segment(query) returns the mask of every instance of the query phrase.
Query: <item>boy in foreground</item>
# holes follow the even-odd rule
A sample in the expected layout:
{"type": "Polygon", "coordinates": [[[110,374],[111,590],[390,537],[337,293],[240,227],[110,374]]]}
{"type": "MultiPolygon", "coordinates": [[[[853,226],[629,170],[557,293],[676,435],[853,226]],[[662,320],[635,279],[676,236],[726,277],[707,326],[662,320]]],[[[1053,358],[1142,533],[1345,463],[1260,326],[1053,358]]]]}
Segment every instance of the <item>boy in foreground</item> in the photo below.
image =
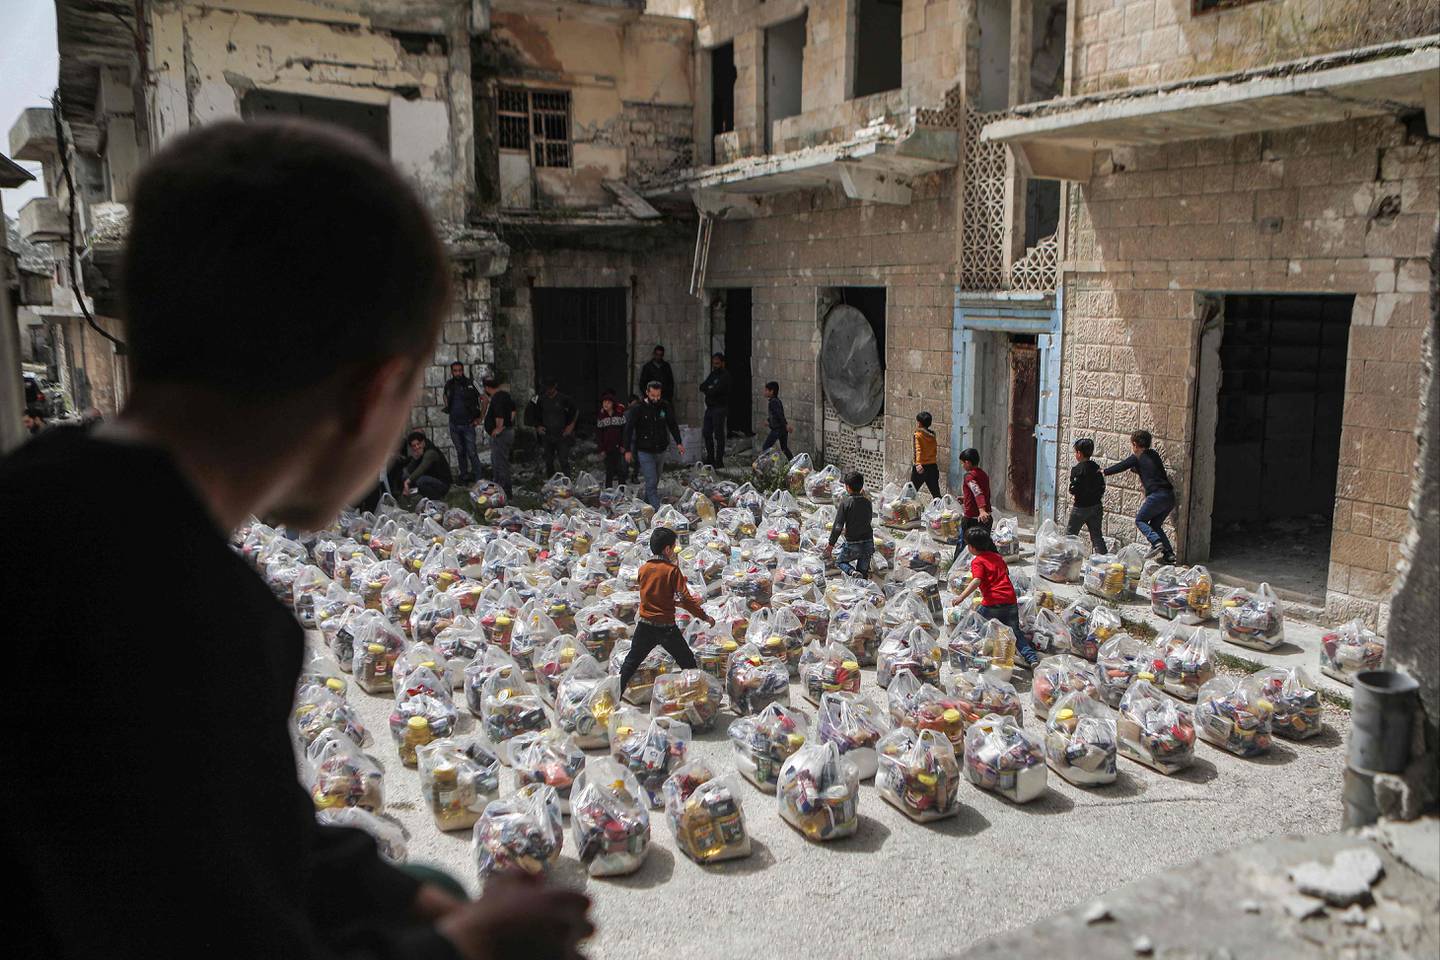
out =
{"type": "Polygon", "coordinates": [[[874,552],[873,507],[871,500],[863,494],[864,477],[858,471],[852,471],[843,478],[848,492],[837,505],[835,518],[832,524],[830,539],[825,551],[828,557],[843,535],[844,542],[839,555],[835,558],[837,568],[847,576],[869,577],[871,561],[874,552]]]}
{"type": "Polygon", "coordinates": [[[956,605],[962,605],[977,588],[981,593],[982,605],[976,609],[986,619],[997,620],[1009,628],[1014,635],[1018,654],[1028,668],[1034,669],[1040,659],[1020,625],[1018,611],[1018,599],[1005,561],[994,545],[989,530],[980,526],[972,526],[964,531],[964,539],[972,555],[971,568],[972,580],[961,592],[956,605]]]}
{"type": "Polygon", "coordinates": [[[690,593],[676,561],[677,533],[669,528],[656,527],[650,535],[651,558],[641,565],[638,576],[640,600],[636,626],[629,651],[621,667],[619,678],[621,695],[647,655],[657,646],[663,647],[676,661],[680,669],[695,669],[698,663],[676,623],[676,606],[680,606],[713,627],[715,621],[704,610],[697,599],[690,593]]]}
{"type": "Polygon", "coordinates": [[[1150,558],[1159,555],[1162,563],[1168,565],[1176,563],[1172,545],[1163,529],[1163,522],[1175,507],[1175,495],[1160,455],[1152,449],[1153,437],[1148,431],[1141,429],[1131,433],[1132,455],[1102,471],[1105,477],[1133,470],[1140,478],[1145,496],[1135,516],[1135,524],[1152,548],[1150,558]]]}
{"type": "Polygon", "coordinates": [[[1106,554],[1107,547],[1102,533],[1103,499],[1105,488],[1104,474],[1093,460],[1094,442],[1091,438],[1079,438],[1073,444],[1075,463],[1070,472],[1069,491],[1072,497],[1072,507],[1067,524],[1067,535],[1077,535],[1083,526],[1087,528],[1095,554],[1106,554]]]}
{"type": "MultiPolygon", "coordinates": [[[[449,305],[449,261],[413,188],[372,145],[339,129],[294,120],[215,123],[172,140],[143,169],[135,185],[121,288],[132,391],[121,416],[92,431],[51,431],[0,460],[0,567],[11,570],[75,560],[70,543],[149,544],[163,530],[166,618],[155,617],[155,595],[138,585],[133,550],[104,548],[85,557],[86,588],[77,594],[71,577],[6,578],[0,593],[16,643],[39,644],[84,711],[84,753],[58,763],[63,736],[11,736],[0,742],[0,845],[19,880],[0,908],[9,957],[449,958],[572,957],[589,930],[586,897],[515,879],[502,880],[477,901],[468,901],[383,863],[367,833],[316,824],[314,803],[299,783],[287,724],[305,651],[302,627],[228,544],[230,532],[252,514],[302,530],[320,530],[370,486],[404,428],[449,305]],[[136,708],[136,678],[163,683],[163,701],[136,708]],[[75,815],[82,796],[101,799],[111,814],[75,815]]],[[[16,716],[48,716],[55,692],[42,684],[20,684],[9,695],[16,716]]]]}

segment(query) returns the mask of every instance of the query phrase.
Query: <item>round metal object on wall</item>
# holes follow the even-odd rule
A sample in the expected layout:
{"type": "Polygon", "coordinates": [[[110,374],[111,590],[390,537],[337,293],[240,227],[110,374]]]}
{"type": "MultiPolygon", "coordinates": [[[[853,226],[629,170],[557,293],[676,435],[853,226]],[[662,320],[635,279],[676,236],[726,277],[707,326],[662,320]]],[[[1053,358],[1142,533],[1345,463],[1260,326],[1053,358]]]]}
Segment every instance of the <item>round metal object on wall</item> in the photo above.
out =
{"type": "Polygon", "coordinates": [[[883,407],[884,391],[884,375],[874,332],[864,314],[854,306],[839,303],[826,314],[822,334],[821,361],[825,393],[843,421],[853,425],[865,425],[874,420],[883,407]]]}

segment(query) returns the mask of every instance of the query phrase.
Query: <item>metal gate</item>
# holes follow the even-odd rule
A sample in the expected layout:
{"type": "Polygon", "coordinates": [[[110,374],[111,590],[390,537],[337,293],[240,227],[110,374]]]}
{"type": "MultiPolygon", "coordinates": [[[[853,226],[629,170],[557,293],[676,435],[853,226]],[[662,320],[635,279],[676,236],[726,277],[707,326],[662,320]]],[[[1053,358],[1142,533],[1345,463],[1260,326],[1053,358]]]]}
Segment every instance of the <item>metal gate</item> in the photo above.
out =
{"type": "Polygon", "coordinates": [[[598,409],[600,392],[612,388],[623,403],[632,390],[631,379],[627,371],[626,288],[536,288],[531,290],[532,315],[534,324],[534,353],[537,388],[542,389],[549,377],[557,378],[561,392],[569,394],[576,404],[580,414],[576,432],[588,435],[594,432],[594,412],[598,409]]]}

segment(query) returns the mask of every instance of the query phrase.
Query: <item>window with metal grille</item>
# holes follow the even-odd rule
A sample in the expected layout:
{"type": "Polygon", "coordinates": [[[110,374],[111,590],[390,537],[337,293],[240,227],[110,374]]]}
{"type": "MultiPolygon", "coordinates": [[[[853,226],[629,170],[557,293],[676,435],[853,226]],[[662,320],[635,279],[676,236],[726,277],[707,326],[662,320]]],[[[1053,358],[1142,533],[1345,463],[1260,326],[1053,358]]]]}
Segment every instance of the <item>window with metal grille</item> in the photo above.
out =
{"type": "Polygon", "coordinates": [[[498,145],[501,150],[529,150],[535,167],[571,167],[570,110],[570,93],[566,91],[529,90],[510,87],[499,87],[497,94],[498,145]]]}

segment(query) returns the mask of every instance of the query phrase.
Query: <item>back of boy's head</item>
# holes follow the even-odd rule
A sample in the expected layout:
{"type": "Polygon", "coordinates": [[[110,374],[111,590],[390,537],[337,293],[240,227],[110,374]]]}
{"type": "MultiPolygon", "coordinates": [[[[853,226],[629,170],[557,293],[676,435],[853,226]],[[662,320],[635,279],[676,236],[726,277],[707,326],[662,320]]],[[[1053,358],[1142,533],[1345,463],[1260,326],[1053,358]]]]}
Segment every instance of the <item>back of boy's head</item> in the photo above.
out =
{"type": "Polygon", "coordinates": [[[854,493],[858,493],[863,488],[864,482],[863,475],[857,471],[851,471],[844,476],[843,481],[848,490],[854,493]]]}
{"type": "Polygon", "coordinates": [[[1074,441],[1073,448],[1084,457],[1088,459],[1093,456],[1095,446],[1093,439],[1087,438],[1081,438],[1074,441]]]}
{"type": "Polygon", "coordinates": [[[657,557],[662,556],[667,548],[675,545],[678,540],[676,532],[670,528],[662,527],[657,527],[652,532],[650,539],[650,548],[653,555],[657,557]]]}
{"type": "Polygon", "coordinates": [[[1133,432],[1130,436],[1131,442],[1143,449],[1149,449],[1153,441],[1152,435],[1149,431],[1141,429],[1133,432]]]}
{"type": "Polygon", "coordinates": [[[976,525],[970,527],[965,531],[964,538],[968,547],[974,552],[998,552],[989,531],[983,526],[976,525]]]}
{"type": "Polygon", "coordinates": [[[920,426],[927,429],[931,426],[932,420],[932,416],[929,412],[923,411],[917,414],[916,421],[920,426]]]}
{"type": "Polygon", "coordinates": [[[967,463],[973,466],[980,466],[980,455],[977,449],[973,448],[967,448],[961,451],[958,458],[962,463],[967,463]]]}
{"type": "Polygon", "coordinates": [[[413,188],[373,145],[339,128],[291,118],[210,124],[172,141],[142,169],[135,188],[121,287],[131,373],[137,384],[160,383],[210,388],[242,401],[298,394],[344,370],[375,366],[395,356],[429,357],[449,299],[450,263],[413,188]],[[310,228],[325,225],[327,243],[317,244],[310,228]]]}
{"type": "Polygon", "coordinates": [[[770,381],[765,384],[765,388],[778,396],[779,390],[779,385],[777,381],[770,381]]]}

